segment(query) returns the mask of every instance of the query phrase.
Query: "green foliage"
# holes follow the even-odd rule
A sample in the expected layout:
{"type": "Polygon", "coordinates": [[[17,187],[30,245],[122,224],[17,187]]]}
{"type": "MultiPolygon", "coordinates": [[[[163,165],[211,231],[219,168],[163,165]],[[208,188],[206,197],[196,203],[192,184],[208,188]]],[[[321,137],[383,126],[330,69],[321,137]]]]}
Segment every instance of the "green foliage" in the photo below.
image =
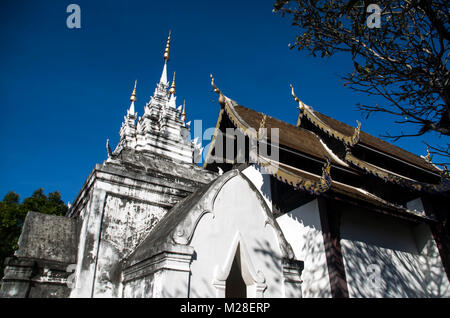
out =
{"type": "Polygon", "coordinates": [[[43,189],[38,189],[29,197],[25,199],[21,204],[19,195],[12,191],[5,195],[3,201],[0,201],[0,262],[1,276],[3,276],[3,264],[5,258],[13,255],[15,250],[18,248],[18,241],[26,215],[30,211],[38,212],[46,214],[57,215],[61,216],[65,215],[68,209],[67,207],[61,199],[61,194],[57,191],[50,193],[47,197],[44,193],[43,189]]]}

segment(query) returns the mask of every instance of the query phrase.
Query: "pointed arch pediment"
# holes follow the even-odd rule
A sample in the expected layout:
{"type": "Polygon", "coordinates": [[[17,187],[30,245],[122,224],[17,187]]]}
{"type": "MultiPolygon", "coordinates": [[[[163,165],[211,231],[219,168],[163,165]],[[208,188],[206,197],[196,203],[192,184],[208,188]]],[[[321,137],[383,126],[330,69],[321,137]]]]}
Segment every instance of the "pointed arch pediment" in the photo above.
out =
{"type": "MultiPolygon", "coordinates": [[[[196,205],[189,204],[189,200],[186,202],[182,202],[173,209],[176,210],[180,210],[183,205],[192,206],[184,218],[177,225],[172,234],[173,241],[178,244],[186,245],[190,243],[198,224],[205,215],[212,212],[214,219],[214,209],[216,200],[219,194],[226,184],[235,177],[239,177],[244,180],[256,197],[265,214],[265,226],[269,225],[272,226],[277,235],[281,251],[284,258],[291,259],[295,257],[292,248],[285,238],[280,227],[274,218],[265,200],[253,184],[244,174],[240,173],[237,169],[233,169],[222,175],[211,184],[198,196],[192,195],[199,201],[196,205]]],[[[169,213],[183,213],[180,211],[172,211],[169,213]]]]}

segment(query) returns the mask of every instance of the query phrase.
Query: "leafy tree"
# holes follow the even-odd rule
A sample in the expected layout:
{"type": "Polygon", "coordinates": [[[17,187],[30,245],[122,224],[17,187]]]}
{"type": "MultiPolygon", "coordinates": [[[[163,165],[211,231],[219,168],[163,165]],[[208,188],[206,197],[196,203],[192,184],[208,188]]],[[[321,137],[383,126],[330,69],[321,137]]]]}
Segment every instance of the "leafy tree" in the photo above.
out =
{"type": "Polygon", "coordinates": [[[292,24],[300,29],[292,48],[310,51],[313,56],[329,57],[338,52],[347,52],[353,61],[354,67],[352,72],[343,76],[349,88],[362,92],[383,97],[384,105],[366,105],[358,104],[358,108],[368,117],[374,113],[381,112],[393,115],[398,124],[412,124],[416,129],[415,133],[392,135],[388,133],[384,136],[397,140],[402,137],[421,136],[429,132],[435,132],[444,137],[440,145],[429,145],[434,153],[449,157],[450,115],[450,72],[447,66],[450,55],[450,8],[448,0],[350,0],[346,1],[326,0],[277,0],[274,5],[274,11],[292,17],[292,24]]]}
{"type": "Polygon", "coordinates": [[[44,193],[43,189],[38,189],[29,197],[25,199],[21,204],[19,195],[12,191],[5,195],[3,201],[0,201],[0,260],[1,264],[0,269],[1,276],[3,276],[3,266],[5,258],[13,255],[15,250],[18,248],[18,241],[26,215],[29,211],[33,211],[48,214],[64,216],[68,209],[67,207],[61,199],[61,194],[57,191],[50,193],[47,197],[44,193]]]}

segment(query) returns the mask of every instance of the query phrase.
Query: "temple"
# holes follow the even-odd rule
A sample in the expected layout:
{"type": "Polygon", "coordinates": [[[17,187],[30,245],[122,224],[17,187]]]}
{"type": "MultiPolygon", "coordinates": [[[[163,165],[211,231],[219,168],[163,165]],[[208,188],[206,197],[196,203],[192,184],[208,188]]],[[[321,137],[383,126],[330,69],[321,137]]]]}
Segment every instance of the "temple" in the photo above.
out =
{"type": "Polygon", "coordinates": [[[450,252],[448,203],[450,195],[449,172],[433,165],[430,156],[420,157],[363,132],[359,122],[355,128],[322,114],[301,101],[291,86],[292,104],[282,106],[287,109],[297,107],[299,112],[295,126],[238,104],[224,94],[211,76],[211,84],[218,97],[218,115],[217,124],[202,167],[198,165],[203,153],[202,145],[191,139],[190,125],[187,121],[186,103],[177,106],[175,71],[170,84],[168,77],[171,37],[170,32],[163,56],[164,63],[161,77],[141,116],[136,111],[138,82],[135,83],[120,131],[120,140],[113,150],[107,140],[107,159],[92,170],[65,218],[30,211],[25,220],[17,252],[6,260],[0,297],[136,297],[143,298],[166,297],[298,298],[321,297],[450,297],[450,252]]]}

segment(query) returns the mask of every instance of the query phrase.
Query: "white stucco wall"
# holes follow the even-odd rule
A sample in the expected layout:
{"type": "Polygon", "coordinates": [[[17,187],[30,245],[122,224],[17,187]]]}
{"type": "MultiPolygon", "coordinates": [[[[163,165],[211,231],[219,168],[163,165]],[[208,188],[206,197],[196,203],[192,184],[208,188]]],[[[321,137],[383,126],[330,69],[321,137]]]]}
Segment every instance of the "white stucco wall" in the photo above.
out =
{"type": "Polygon", "coordinates": [[[86,184],[86,193],[82,192],[80,200],[87,200],[86,205],[80,210],[79,214],[81,229],[79,240],[77,264],[75,275],[76,288],[72,289],[70,297],[122,297],[121,272],[121,260],[135,249],[138,244],[147,236],[154,224],[156,224],[171,207],[193,190],[191,185],[182,180],[170,181],[163,178],[156,178],[123,174],[112,169],[98,165],[91,175],[86,184]]]}
{"type": "Polygon", "coordinates": [[[450,287],[437,248],[427,224],[415,225],[409,222],[390,217],[361,210],[343,210],[341,228],[341,245],[350,297],[450,297],[450,287]]]}
{"type": "Polygon", "coordinates": [[[205,214],[198,224],[190,243],[196,253],[191,265],[190,293],[188,297],[218,297],[218,291],[214,284],[220,276],[226,276],[227,267],[233,259],[236,242],[240,241],[240,249],[245,248],[248,258],[244,261],[253,272],[253,276],[263,277],[267,287],[263,292],[263,297],[284,297],[283,275],[280,244],[274,227],[267,223],[268,217],[262,206],[263,202],[250,187],[248,182],[238,175],[229,180],[222,188],[215,199],[212,213],[205,214]]]}
{"type": "Polygon", "coordinates": [[[287,213],[277,218],[277,221],[283,232],[286,239],[293,248],[296,258],[304,261],[304,269],[302,273],[302,297],[306,298],[321,297],[331,297],[331,292],[322,233],[317,200],[314,200],[287,213]]]}
{"type": "Polygon", "coordinates": [[[145,276],[139,279],[131,281],[124,285],[123,292],[123,298],[150,298],[154,297],[154,282],[158,280],[155,277],[155,275],[148,275],[150,276],[145,276]]]}
{"type": "MultiPolygon", "coordinates": [[[[370,213],[366,211],[342,211],[341,236],[341,245],[350,297],[450,297],[450,286],[435,242],[427,224],[417,225],[391,217],[370,213]]],[[[297,259],[304,261],[304,269],[302,275],[302,297],[331,297],[331,292],[320,220],[317,201],[315,200],[277,218],[277,221],[282,230],[285,237],[292,247],[297,259]]],[[[258,171],[255,167],[251,166],[242,172],[249,178],[264,197],[267,203],[271,206],[270,185],[269,179],[258,171]]],[[[424,210],[419,198],[407,204],[409,208],[419,211],[424,210]]]]}
{"type": "Polygon", "coordinates": [[[268,207],[272,212],[272,198],[271,193],[270,174],[264,173],[258,166],[252,165],[241,171],[254,185],[258,190],[265,200],[268,207]]]}

